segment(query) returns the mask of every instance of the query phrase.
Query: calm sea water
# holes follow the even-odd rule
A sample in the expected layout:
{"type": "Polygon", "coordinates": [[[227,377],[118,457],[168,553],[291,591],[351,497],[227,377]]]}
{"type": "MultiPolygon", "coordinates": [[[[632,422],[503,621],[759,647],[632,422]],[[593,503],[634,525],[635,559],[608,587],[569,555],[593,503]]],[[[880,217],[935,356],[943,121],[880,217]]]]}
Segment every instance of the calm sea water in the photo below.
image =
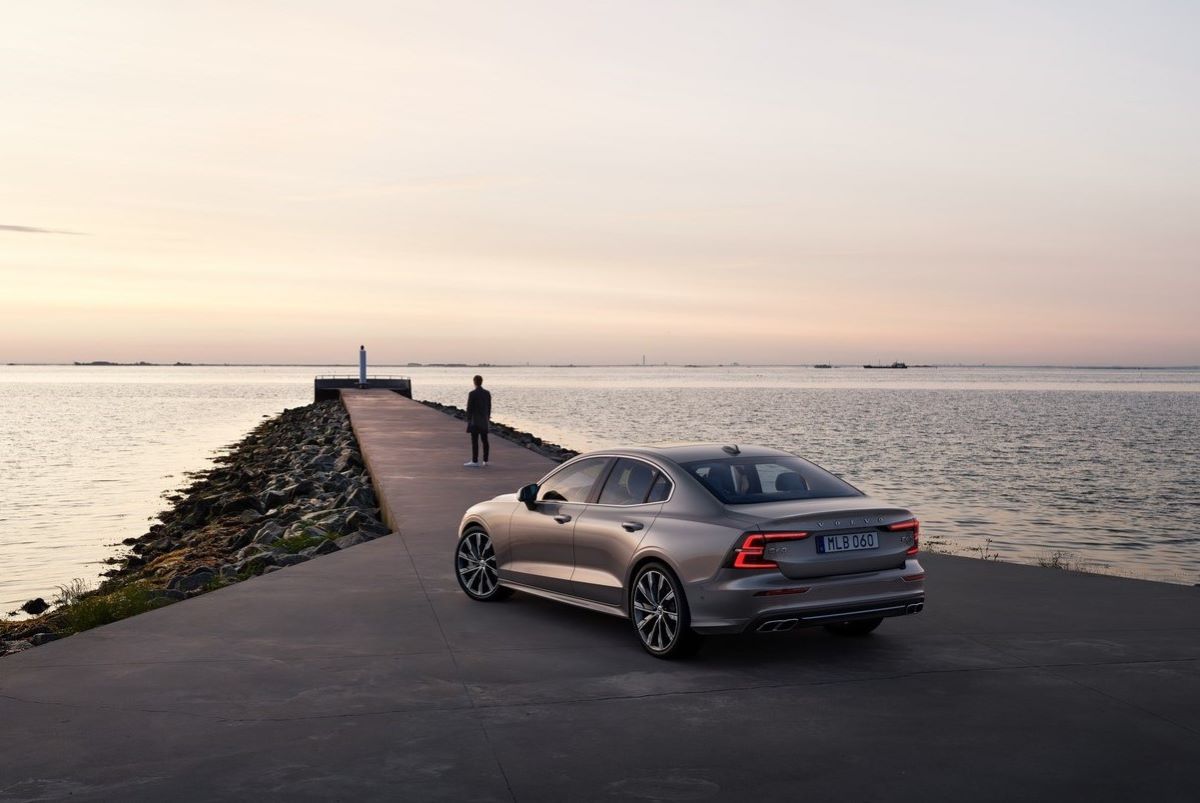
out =
{"type": "MultiPolygon", "coordinates": [[[[1033,562],[1063,551],[1092,570],[1189,584],[1200,583],[1200,370],[912,369],[905,371],[755,367],[688,368],[630,367],[626,368],[497,368],[482,370],[494,395],[495,419],[579,450],[622,444],[710,440],[774,445],[804,454],[865,490],[912,508],[921,517],[926,540],[948,552],[999,555],[1002,560],[1033,562]]],[[[186,483],[185,472],[206,468],[217,449],[238,439],[264,416],[311,401],[314,374],[353,372],[341,368],[193,367],[9,367],[0,367],[0,614],[75,577],[95,580],[120,539],[141,534],[164,504],[161,495],[186,483]]],[[[463,405],[474,369],[379,369],[380,373],[409,373],[416,397],[463,405]]]]}

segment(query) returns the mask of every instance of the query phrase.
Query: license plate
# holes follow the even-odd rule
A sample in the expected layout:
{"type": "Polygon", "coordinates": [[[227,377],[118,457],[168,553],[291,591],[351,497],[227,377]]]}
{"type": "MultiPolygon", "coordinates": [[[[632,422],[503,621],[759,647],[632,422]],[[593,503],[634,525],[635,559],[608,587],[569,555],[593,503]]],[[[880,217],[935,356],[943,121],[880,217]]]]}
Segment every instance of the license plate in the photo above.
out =
{"type": "Polygon", "coordinates": [[[817,542],[817,553],[836,553],[852,551],[869,550],[877,549],[879,545],[877,532],[866,532],[849,534],[821,536],[817,542]]]}

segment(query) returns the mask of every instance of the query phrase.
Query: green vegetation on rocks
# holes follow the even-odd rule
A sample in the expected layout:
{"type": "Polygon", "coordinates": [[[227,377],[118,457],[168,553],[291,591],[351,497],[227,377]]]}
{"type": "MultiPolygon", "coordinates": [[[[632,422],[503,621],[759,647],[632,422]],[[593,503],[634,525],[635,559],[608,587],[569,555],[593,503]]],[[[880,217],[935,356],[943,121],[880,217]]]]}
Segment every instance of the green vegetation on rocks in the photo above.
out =
{"type": "Polygon", "coordinates": [[[58,601],[60,614],[56,619],[56,635],[63,636],[100,626],[168,604],[176,600],[157,591],[144,581],[135,581],[106,593],[88,591],[81,580],[77,580],[69,587],[64,587],[58,601]]]}

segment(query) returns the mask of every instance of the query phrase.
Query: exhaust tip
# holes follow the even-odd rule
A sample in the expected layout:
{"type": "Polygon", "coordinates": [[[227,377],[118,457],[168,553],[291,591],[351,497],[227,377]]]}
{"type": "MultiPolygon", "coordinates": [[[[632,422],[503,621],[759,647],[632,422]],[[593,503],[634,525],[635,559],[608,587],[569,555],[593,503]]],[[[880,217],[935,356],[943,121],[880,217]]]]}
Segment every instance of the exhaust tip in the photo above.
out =
{"type": "Polygon", "coordinates": [[[798,619],[794,618],[787,619],[771,620],[764,623],[757,628],[757,632],[763,633],[774,632],[782,632],[790,630],[798,623],[798,619]]]}
{"type": "Polygon", "coordinates": [[[906,609],[906,614],[913,614],[921,612],[923,609],[923,603],[916,603],[912,604],[909,604],[906,609]]]}

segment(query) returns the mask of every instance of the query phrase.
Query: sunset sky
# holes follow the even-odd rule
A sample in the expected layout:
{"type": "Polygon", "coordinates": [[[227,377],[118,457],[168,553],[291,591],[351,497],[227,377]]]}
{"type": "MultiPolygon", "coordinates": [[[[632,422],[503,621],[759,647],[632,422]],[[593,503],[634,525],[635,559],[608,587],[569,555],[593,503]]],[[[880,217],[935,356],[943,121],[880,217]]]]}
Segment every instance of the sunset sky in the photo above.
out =
{"type": "Polygon", "coordinates": [[[1200,4],[1187,2],[870,3],[762,2],[163,2],[165,0],[8,3],[0,31],[0,361],[350,362],[362,342],[376,361],[551,362],[854,362],[865,361],[1196,365],[1200,357],[1200,4]]]}

